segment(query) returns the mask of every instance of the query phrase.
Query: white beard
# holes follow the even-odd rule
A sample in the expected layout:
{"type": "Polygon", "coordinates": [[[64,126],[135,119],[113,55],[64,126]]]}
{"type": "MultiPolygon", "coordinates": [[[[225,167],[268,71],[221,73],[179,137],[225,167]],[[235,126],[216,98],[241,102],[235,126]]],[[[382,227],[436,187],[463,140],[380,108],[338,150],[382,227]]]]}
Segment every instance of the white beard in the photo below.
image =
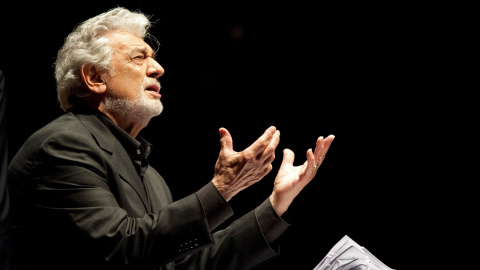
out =
{"type": "Polygon", "coordinates": [[[136,99],[132,100],[117,96],[110,95],[105,98],[104,103],[104,108],[109,112],[113,114],[117,114],[131,118],[136,121],[150,121],[151,118],[160,115],[163,110],[163,105],[160,100],[147,98],[145,94],[146,90],[142,90],[140,95],[136,99]]]}

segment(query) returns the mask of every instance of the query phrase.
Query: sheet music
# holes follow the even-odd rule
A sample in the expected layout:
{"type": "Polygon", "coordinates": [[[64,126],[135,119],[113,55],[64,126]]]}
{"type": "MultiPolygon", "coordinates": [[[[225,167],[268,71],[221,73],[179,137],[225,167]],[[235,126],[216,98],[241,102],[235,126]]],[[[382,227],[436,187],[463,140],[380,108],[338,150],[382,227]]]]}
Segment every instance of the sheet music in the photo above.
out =
{"type": "Polygon", "coordinates": [[[346,234],[340,241],[336,243],[332,249],[327,254],[322,260],[313,270],[395,270],[388,267],[366,249],[358,244],[349,237],[346,234]]]}

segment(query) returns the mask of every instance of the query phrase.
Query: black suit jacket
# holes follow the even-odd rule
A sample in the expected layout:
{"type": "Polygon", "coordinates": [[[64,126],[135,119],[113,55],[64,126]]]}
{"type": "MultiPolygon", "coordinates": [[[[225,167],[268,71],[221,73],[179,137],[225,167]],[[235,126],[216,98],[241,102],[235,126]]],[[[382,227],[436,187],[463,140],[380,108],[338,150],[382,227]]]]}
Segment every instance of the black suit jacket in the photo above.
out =
{"type": "Polygon", "coordinates": [[[202,269],[250,269],[277,255],[279,250],[271,244],[288,226],[273,210],[268,200],[254,210],[235,221],[227,229],[212,233],[213,229],[232,215],[231,209],[211,183],[206,184],[201,190],[173,203],[169,188],[158,172],[150,166],[145,173],[145,183],[140,179],[127,152],[110,130],[91,112],[68,112],[32,135],[14,157],[9,166],[8,176],[12,203],[14,242],[19,269],[202,269]]]}

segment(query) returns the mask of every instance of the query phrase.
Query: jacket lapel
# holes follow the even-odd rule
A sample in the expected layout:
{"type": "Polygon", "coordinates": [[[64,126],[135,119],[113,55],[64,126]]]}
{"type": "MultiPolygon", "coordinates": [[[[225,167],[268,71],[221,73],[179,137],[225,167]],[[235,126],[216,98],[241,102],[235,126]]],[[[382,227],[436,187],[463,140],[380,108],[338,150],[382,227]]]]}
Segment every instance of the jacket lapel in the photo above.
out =
{"type": "Polygon", "coordinates": [[[121,178],[129,184],[136,192],[140,198],[147,212],[151,212],[151,208],[145,188],[140,178],[137,173],[131,160],[124,148],[116,138],[100,120],[96,116],[88,114],[77,114],[77,116],[83,124],[90,132],[95,139],[100,148],[111,156],[111,162],[113,163],[121,178]]]}

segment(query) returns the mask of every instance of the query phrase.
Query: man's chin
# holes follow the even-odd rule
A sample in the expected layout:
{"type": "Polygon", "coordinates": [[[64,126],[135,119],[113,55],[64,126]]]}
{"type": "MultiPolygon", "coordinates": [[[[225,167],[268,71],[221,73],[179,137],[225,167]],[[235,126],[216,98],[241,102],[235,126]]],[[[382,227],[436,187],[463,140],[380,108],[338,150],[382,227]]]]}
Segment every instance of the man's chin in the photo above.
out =
{"type": "Polygon", "coordinates": [[[149,104],[152,106],[149,108],[149,112],[150,112],[152,116],[151,117],[159,116],[163,111],[163,104],[159,101],[161,100],[158,100],[154,103],[156,104],[149,104]]]}
{"type": "Polygon", "coordinates": [[[105,109],[111,113],[123,115],[128,118],[134,118],[138,121],[142,121],[157,116],[161,114],[163,110],[163,105],[159,99],[152,99],[143,97],[145,98],[135,100],[131,100],[116,98],[110,98],[106,100],[105,105],[105,109]]]}

